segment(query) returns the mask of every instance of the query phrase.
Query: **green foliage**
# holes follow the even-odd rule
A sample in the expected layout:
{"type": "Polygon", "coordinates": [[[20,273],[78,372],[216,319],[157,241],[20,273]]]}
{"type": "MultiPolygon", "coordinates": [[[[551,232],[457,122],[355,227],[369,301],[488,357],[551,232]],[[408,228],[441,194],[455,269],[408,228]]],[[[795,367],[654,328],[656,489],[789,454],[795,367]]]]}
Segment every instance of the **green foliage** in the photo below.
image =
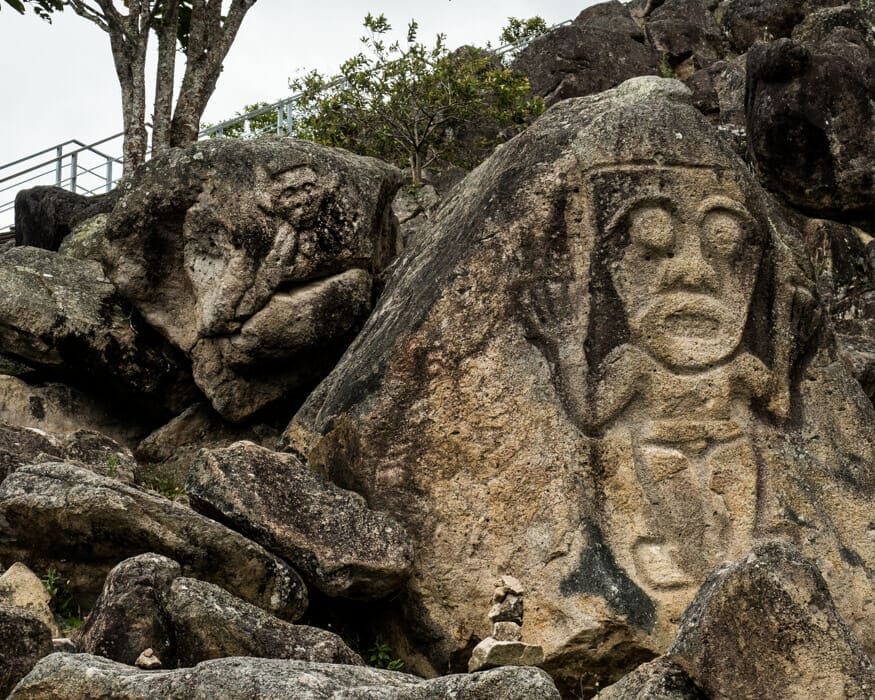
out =
{"type": "Polygon", "coordinates": [[[50,567],[43,576],[41,580],[45,589],[51,598],[50,607],[53,612],[64,621],[66,628],[78,628],[82,623],[83,618],[81,608],[70,587],[70,579],[64,579],[55,568],[50,567]]]}
{"type": "Polygon", "coordinates": [[[508,24],[503,28],[499,38],[502,44],[516,44],[533,38],[546,32],[548,28],[546,21],[538,15],[527,19],[508,17],[508,24]]]}
{"type": "Polygon", "coordinates": [[[115,453],[108,455],[106,462],[107,462],[107,472],[108,476],[112,478],[116,478],[118,473],[119,459],[115,453]]]}
{"type": "MultiPolygon", "coordinates": [[[[1,0],[7,5],[20,14],[24,14],[27,7],[30,7],[36,15],[45,20],[51,23],[51,13],[63,10],[64,4],[61,0],[1,0]]],[[[2,3],[0,3],[0,9],[2,9],[2,3]]]]}
{"type": "Polygon", "coordinates": [[[421,183],[423,169],[433,163],[449,163],[469,168],[485,155],[484,151],[521,131],[545,109],[542,100],[532,97],[527,78],[505,67],[487,50],[467,46],[450,54],[445,45],[445,36],[439,35],[431,48],[417,40],[418,23],[410,22],[405,42],[387,43],[385,35],[392,29],[385,16],[368,14],[363,23],[369,34],[361,39],[365,49],[343,63],[338,76],[328,77],[315,71],[289,84],[301,93],[295,123],[295,135],[326,145],[342,147],[361,154],[374,156],[410,168],[412,182],[421,183]]]}
{"type": "MultiPolygon", "coordinates": [[[[220,136],[234,138],[252,138],[262,135],[275,133],[277,116],[274,109],[245,121],[241,121],[228,127],[224,127],[221,134],[215,132],[209,135],[213,138],[220,136]]],[[[264,102],[247,105],[235,115],[239,117],[266,107],[270,103],[264,102]]],[[[202,129],[207,130],[215,125],[205,124],[202,129]]]]}
{"type": "Polygon", "coordinates": [[[662,52],[660,59],[659,66],[660,75],[664,78],[676,78],[677,74],[673,67],[671,66],[668,53],[662,52]]]}
{"type": "Polygon", "coordinates": [[[403,669],[405,663],[400,659],[394,657],[394,653],[391,646],[377,639],[374,645],[368,651],[368,661],[371,666],[384,669],[399,671],[403,669]]]}

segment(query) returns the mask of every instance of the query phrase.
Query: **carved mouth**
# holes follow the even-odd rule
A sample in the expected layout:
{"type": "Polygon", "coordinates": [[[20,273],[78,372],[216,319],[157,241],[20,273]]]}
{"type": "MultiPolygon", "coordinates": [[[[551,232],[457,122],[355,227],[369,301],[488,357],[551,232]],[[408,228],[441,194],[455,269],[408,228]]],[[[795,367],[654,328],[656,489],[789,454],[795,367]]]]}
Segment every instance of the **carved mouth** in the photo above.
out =
{"type": "Polygon", "coordinates": [[[680,311],[671,314],[664,320],[663,324],[665,332],[671,335],[698,338],[713,337],[720,329],[720,320],[712,316],[688,311],[680,311]]]}

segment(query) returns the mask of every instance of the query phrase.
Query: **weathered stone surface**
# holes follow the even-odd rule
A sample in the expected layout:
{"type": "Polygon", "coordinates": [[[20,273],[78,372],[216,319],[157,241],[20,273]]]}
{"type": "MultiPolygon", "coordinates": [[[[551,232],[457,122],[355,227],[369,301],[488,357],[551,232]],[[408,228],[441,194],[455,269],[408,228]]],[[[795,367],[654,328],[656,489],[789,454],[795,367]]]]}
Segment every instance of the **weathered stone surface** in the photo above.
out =
{"type": "Polygon", "coordinates": [[[680,616],[709,572],[725,559],[742,557],[756,538],[797,540],[806,556],[819,561],[838,608],[867,649],[874,649],[872,584],[875,544],[871,536],[875,426],[872,406],[839,358],[816,299],[815,282],[800,235],[696,109],[679,102],[678,82],[648,78],[593,97],[561,102],[469,176],[438,213],[431,233],[403,253],[370,320],[338,366],[310,397],[284,434],[285,445],[340,486],[361,492],[371,507],[396,516],[412,535],[417,554],[413,576],[401,594],[403,622],[434,668],[446,669],[470,640],[489,634],[482,606],[498,573],[514,574],[527,587],[525,639],[545,648],[545,667],[570,690],[602,687],[668,648],[680,616]]]}
{"type": "Polygon", "coordinates": [[[682,669],[663,657],[661,657],[651,662],[643,664],[616,683],[603,690],[596,696],[597,700],[706,700],[710,697],[701,691],[682,669]]]}
{"type": "Polygon", "coordinates": [[[110,277],[148,321],[192,359],[195,380],[222,416],[239,422],[283,397],[304,395],[332,366],[362,323],[370,307],[370,277],[389,261],[396,251],[397,228],[389,206],[402,177],[397,169],[376,160],[289,139],[261,139],[254,141],[216,139],[152,159],[123,185],[120,199],[109,219],[105,252],[110,277]]]}
{"type": "Polygon", "coordinates": [[[6,696],[20,679],[29,673],[38,660],[52,653],[52,638],[49,628],[31,613],[20,608],[11,607],[0,604],[0,695],[6,696]]]}
{"type": "Polygon", "coordinates": [[[99,213],[109,211],[113,206],[115,193],[93,197],[76,194],[58,187],[46,186],[39,186],[18,192],[15,199],[15,241],[17,246],[31,246],[56,251],[64,238],[71,232],[71,228],[76,222],[99,213]]]}
{"type": "Polygon", "coordinates": [[[847,7],[823,11],[810,18],[798,39],[783,39],[751,48],[747,62],[747,127],[750,150],[764,184],[801,210],[826,218],[837,218],[846,222],[865,221],[875,225],[875,178],[872,165],[875,159],[875,30],[861,9],[847,7]]]}
{"type": "Polygon", "coordinates": [[[536,666],[542,664],[544,660],[544,653],[542,647],[528,644],[518,641],[503,641],[488,637],[482,641],[474,648],[469,662],[468,671],[472,672],[502,666],[536,666]]]}
{"type": "Polygon", "coordinates": [[[540,670],[531,668],[503,668],[476,674],[448,676],[425,681],[410,675],[365,667],[283,660],[232,658],[204,662],[192,669],[161,672],[148,672],[96,657],[81,655],[53,654],[39,663],[10,696],[10,700],[54,700],[62,687],[65,700],[81,700],[109,696],[121,700],[140,700],[159,697],[171,700],[218,697],[228,700],[273,700],[284,696],[298,700],[429,700],[440,697],[457,697],[469,700],[559,700],[559,694],[548,676],[540,670]]]}
{"type": "Polygon", "coordinates": [[[297,574],[282,561],[237,533],[182,506],[165,499],[71,465],[48,463],[23,467],[6,478],[0,485],[0,519],[4,524],[4,537],[0,544],[0,558],[24,561],[40,570],[53,566],[70,579],[73,590],[82,595],[96,595],[108,571],[122,560],[146,552],[163,554],[179,562],[183,572],[220,585],[242,598],[286,619],[296,619],[306,607],[306,591],[297,574]]]}
{"type": "Polygon", "coordinates": [[[50,608],[51,596],[43,585],[41,580],[21,562],[16,562],[0,576],[0,605],[24,609],[32,614],[48,627],[53,637],[57,637],[59,633],[53,614],[50,608]]]}
{"type": "Polygon", "coordinates": [[[746,54],[733,59],[716,61],[706,68],[695,72],[686,82],[693,92],[692,104],[707,116],[737,155],[744,157],[747,153],[745,101],[746,73],[746,54]]]}
{"type": "Polygon", "coordinates": [[[512,67],[528,77],[534,94],[543,97],[549,106],[563,99],[596,93],[613,87],[634,76],[659,74],[659,54],[648,45],[643,32],[634,21],[626,7],[614,0],[589,7],[582,11],[571,25],[557,29],[529,44],[514,61],[512,67]]]}
{"type": "Polygon", "coordinates": [[[790,36],[794,28],[811,12],[821,8],[843,5],[845,0],[723,0],[717,12],[717,18],[726,33],[733,48],[740,53],[745,52],[757,42],[763,42],[790,36]]]}
{"type": "Polygon", "coordinates": [[[83,428],[103,434],[125,445],[136,444],[143,436],[142,416],[98,397],[86,395],[83,391],[57,382],[50,382],[38,385],[31,385],[15,376],[0,375],[0,420],[14,426],[32,428],[52,434],[73,433],[83,428]]]}
{"type": "Polygon", "coordinates": [[[73,228],[70,234],[63,241],[58,249],[59,253],[78,259],[91,260],[101,262],[105,256],[104,250],[106,229],[109,216],[106,212],[84,220],[73,228]]]}
{"type": "Polygon", "coordinates": [[[185,393],[185,380],[178,355],[162,338],[145,325],[117,293],[97,262],[76,259],[31,247],[13,248],[0,257],[0,348],[34,365],[66,374],[81,384],[96,380],[133,394],[157,397],[163,401],[167,395],[185,393]]]}
{"type": "Polygon", "coordinates": [[[222,448],[241,440],[247,440],[266,447],[275,445],[281,431],[267,424],[243,425],[231,424],[220,417],[207,402],[202,402],[191,406],[167,423],[145,437],[135,448],[135,455],[141,466],[139,475],[143,481],[148,482],[156,478],[172,479],[181,486],[185,484],[192,464],[199,451],[204,448],[222,448]]]}
{"type": "Polygon", "coordinates": [[[135,462],[130,451],[106,436],[90,430],[79,430],[71,434],[54,435],[37,429],[16,426],[0,421],[0,480],[23,465],[37,462],[66,460],[75,462],[98,473],[129,483],[133,482],[135,462]]]}
{"type": "Polygon", "coordinates": [[[665,60],[679,78],[685,78],[690,74],[713,63],[724,55],[725,51],[720,30],[703,0],[666,0],[649,15],[646,27],[647,36],[654,48],[665,55],[665,60]]]}
{"type": "Polygon", "coordinates": [[[313,585],[328,595],[361,598],[381,597],[397,587],[411,572],[413,554],[405,529],[386,514],[370,510],[361,495],[334,486],[307,469],[294,456],[275,452],[248,442],[238,442],[228,448],[202,451],[192,465],[186,489],[194,508],[223,522],[252,538],[294,565],[313,585]]]}
{"type": "Polygon", "coordinates": [[[132,666],[146,648],[151,648],[163,661],[171,663],[175,660],[175,648],[172,637],[172,628],[165,609],[164,599],[174,579],[181,575],[181,568],[178,563],[166,557],[152,553],[146,553],[123,561],[113,568],[107,576],[100,596],[80,629],[77,639],[80,650],[85,653],[94,654],[132,666]]]}
{"type": "Polygon", "coordinates": [[[784,700],[806,697],[866,699],[875,696],[875,668],[836,610],[826,583],[814,563],[803,558],[794,547],[780,542],[761,544],[741,561],[726,565],[709,577],[683,616],[675,639],[668,652],[669,659],[683,669],[709,697],[766,697],[784,700]]]}
{"type": "Polygon", "coordinates": [[[179,666],[193,666],[202,661],[225,657],[239,656],[284,659],[352,665],[364,665],[361,657],[349,648],[340,637],[328,631],[304,625],[294,625],[280,620],[233,596],[218,586],[188,578],[176,578],[170,587],[166,599],[166,612],[172,624],[179,666]]]}

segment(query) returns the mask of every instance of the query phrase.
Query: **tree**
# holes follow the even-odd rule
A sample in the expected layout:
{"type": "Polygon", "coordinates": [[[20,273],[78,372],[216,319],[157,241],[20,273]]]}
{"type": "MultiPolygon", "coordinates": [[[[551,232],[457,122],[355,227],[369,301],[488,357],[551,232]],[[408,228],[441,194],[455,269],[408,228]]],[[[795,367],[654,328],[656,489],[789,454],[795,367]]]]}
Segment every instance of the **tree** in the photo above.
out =
{"type": "Polygon", "coordinates": [[[549,28],[545,20],[539,16],[535,16],[527,19],[508,17],[508,24],[503,28],[499,38],[502,44],[509,45],[513,45],[538,36],[546,32],[549,28]]]}
{"type": "MultiPolygon", "coordinates": [[[[124,128],[124,157],[126,169],[131,169],[144,162],[148,146],[146,126],[146,55],[151,32],[157,34],[158,60],[155,79],[152,146],[154,153],[176,146],[185,146],[197,139],[201,117],[214,90],[225,58],[246,14],[257,0],[232,0],[225,16],[222,11],[222,0],[34,0],[44,6],[67,7],[108,33],[115,67],[121,90],[124,128]],[[187,60],[178,99],[173,106],[175,60],[180,45],[187,60]]],[[[19,3],[23,0],[3,0],[8,3],[19,3]]]]}
{"type": "MultiPolygon", "coordinates": [[[[11,7],[20,14],[25,14],[27,6],[31,7],[35,13],[41,18],[47,21],[51,22],[51,13],[62,10],[63,6],[62,0],[3,0],[7,5],[11,7]]],[[[2,9],[2,4],[0,4],[0,9],[2,9]]]]}
{"type": "Polygon", "coordinates": [[[532,97],[528,79],[504,66],[491,52],[469,46],[449,54],[443,35],[438,35],[432,49],[417,41],[417,23],[410,22],[405,44],[398,42],[387,45],[383,36],[392,29],[384,15],[375,16],[368,14],[363,23],[369,33],[362,40],[366,50],[343,62],[338,76],[327,77],[315,71],[291,83],[292,88],[301,91],[295,128],[297,136],[328,145],[341,147],[409,167],[413,184],[421,184],[423,169],[434,161],[457,162],[467,149],[460,148],[462,134],[475,135],[479,146],[489,146],[504,140],[525,128],[544,109],[542,100],[532,97]]]}

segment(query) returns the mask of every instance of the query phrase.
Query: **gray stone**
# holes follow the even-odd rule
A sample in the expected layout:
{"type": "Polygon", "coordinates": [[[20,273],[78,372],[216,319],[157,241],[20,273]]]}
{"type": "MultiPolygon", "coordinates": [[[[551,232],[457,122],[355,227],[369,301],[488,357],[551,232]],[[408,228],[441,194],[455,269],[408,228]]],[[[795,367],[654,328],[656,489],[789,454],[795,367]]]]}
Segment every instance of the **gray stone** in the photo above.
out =
{"type": "Polygon", "coordinates": [[[536,666],[544,663],[544,653],[541,646],[528,644],[518,641],[503,641],[490,637],[480,642],[473,650],[469,663],[468,670],[472,672],[502,666],[536,666]]]}
{"type": "Polygon", "coordinates": [[[29,612],[20,608],[0,605],[0,695],[6,696],[20,679],[27,675],[40,659],[52,653],[52,637],[49,628],[35,616],[29,612]]]}
{"type": "Polygon", "coordinates": [[[525,640],[544,647],[546,668],[564,689],[591,692],[668,649],[680,617],[707,576],[721,561],[742,557],[758,539],[777,538],[799,542],[805,556],[820,561],[837,607],[866,649],[875,651],[875,602],[868,572],[875,568],[871,507],[875,486],[875,423],[870,402],[837,354],[800,232],[695,107],[642,88],[640,79],[630,87],[558,103],[462,181],[434,219],[430,233],[402,253],[372,316],[340,363],[311,395],[284,433],[284,446],[333,482],[361,493],[371,507],[396,517],[411,535],[416,553],[414,572],[399,594],[409,641],[439,671],[452,665],[472,638],[484,639],[491,631],[483,609],[497,572],[515,575],[526,584],[525,640]]]}
{"type": "Polygon", "coordinates": [[[177,663],[181,666],[192,666],[204,660],[237,656],[270,658],[353,665],[364,665],[361,657],[350,649],[337,635],[318,628],[284,622],[233,596],[218,586],[187,578],[176,578],[169,589],[165,602],[166,615],[171,621],[176,648],[177,663]]]}
{"type": "Polygon", "coordinates": [[[824,578],[812,562],[803,558],[795,548],[781,541],[759,545],[744,559],[722,567],[709,577],[681,619],[677,636],[668,651],[667,657],[683,670],[710,697],[766,697],[784,700],[806,697],[839,697],[851,700],[868,700],[875,695],[875,668],[837,611],[824,578]]]}
{"type": "Polygon", "coordinates": [[[147,553],[122,561],[109,572],[100,595],[76,636],[81,652],[94,654],[129,665],[134,665],[144,649],[151,648],[166,662],[175,662],[175,649],[172,636],[172,627],[165,610],[164,600],[173,580],[182,574],[180,564],[166,557],[151,553],[147,553]]]}
{"type": "Polygon", "coordinates": [[[666,0],[649,15],[646,25],[647,36],[655,49],[663,54],[664,60],[678,77],[685,78],[690,74],[713,63],[724,55],[725,51],[720,29],[705,4],[702,0],[666,0]]]}
{"type": "Polygon", "coordinates": [[[154,158],[122,185],[120,198],[108,221],[104,257],[111,278],[148,322],[191,358],[194,378],[219,414],[237,423],[277,402],[301,400],[339,357],[361,325],[371,306],[371,279],[396,253],[397,226],[389,206],[402,177],[398,170],[376,160],[291,139],[268,138],[249,141],[230,139],[209,140],[154,158]]]}
{"type": "Polygon", "coordinates": [[[104,248],[106,228],[109,216],[107,212],[93,216],[83,221],[74,227],[71,232],[62,242],[58,250],[61,254],[74,258],[101,262],[105,256],[104,248]]]}
{"type": "Polygon", "coordinates": [[[522,628],[520,624],[513,622],[503,621],[493,623],[492,628],[492,637],[499,641],[520,641],[522,634],[522,628]]]}
{"type": "Polygon", "coordinates": [[[476,674],[453,675],[426,681],[410,675],[365,667],[310,663],[301,661],[231,658],[204,662],[194,668],[169,671],[147,672],[93,656],[54,654],[39,663],[15,689],[9,700],[54,700],[61,691],[65,700],[82,700],[110,696],[119,700],[142,700],[146,698],[165,698],[169,700],[220,697],[224,700],[272,700],[283,697],[299,700],[429,700],[440,697],[457,697],[469,700],[558,700],[560,696],[549,677],[541,670],[530,668],[503,668],[476,674]]]}
{"type": "Polygon", "coordinates": [[[15,198],[15,245],[20,246],[31,246],[56,251],[77,222],[103,212],[109,211],[114,204],[115,192],[93,197],[78,194],[59,187],[45,186],[38,186],[19,191],[15,198]]]}
{"type": "Polygon", "coordinates": [[[195,509],[218,519],[255,540],[293,564],[313,585],[328,595],[361,598],[381,597],[399,586],[411,571],[413,555],[405,529],[386,514],[371,510],[358,494],[339,488],[305,468],[295,456],[274,452],[249,442],[238,442],[228,448],[202,451],[192,465],[186,491],[195,509]]]}
{"type": "Polygon", "coordinates": [[[0,543],[0,559],[25,561],[38,569],[53,566],[71,581],[72,590],[82,596],[97,596],[100,586],[110,569],[125,558],[148,552],[163,554],[179,562],[183,572],[219,584],[240,597],[286,619],[297,619],[306,607],[307,599],[303,582],[284,562],[241,535],[187,508],[160,497],[71,465],[49,463],[22,467],[0,483],[0,519],[4,524],[4,538],[0,543]]]}
{"type": "Polygon", "coordinates": [[[663,657],[661,657],[651,662],[643,664],[614,684],[606,688],[596,696],[597,700],[706,700],[710,697],[701,691],[682,669],[663,657]]]}

